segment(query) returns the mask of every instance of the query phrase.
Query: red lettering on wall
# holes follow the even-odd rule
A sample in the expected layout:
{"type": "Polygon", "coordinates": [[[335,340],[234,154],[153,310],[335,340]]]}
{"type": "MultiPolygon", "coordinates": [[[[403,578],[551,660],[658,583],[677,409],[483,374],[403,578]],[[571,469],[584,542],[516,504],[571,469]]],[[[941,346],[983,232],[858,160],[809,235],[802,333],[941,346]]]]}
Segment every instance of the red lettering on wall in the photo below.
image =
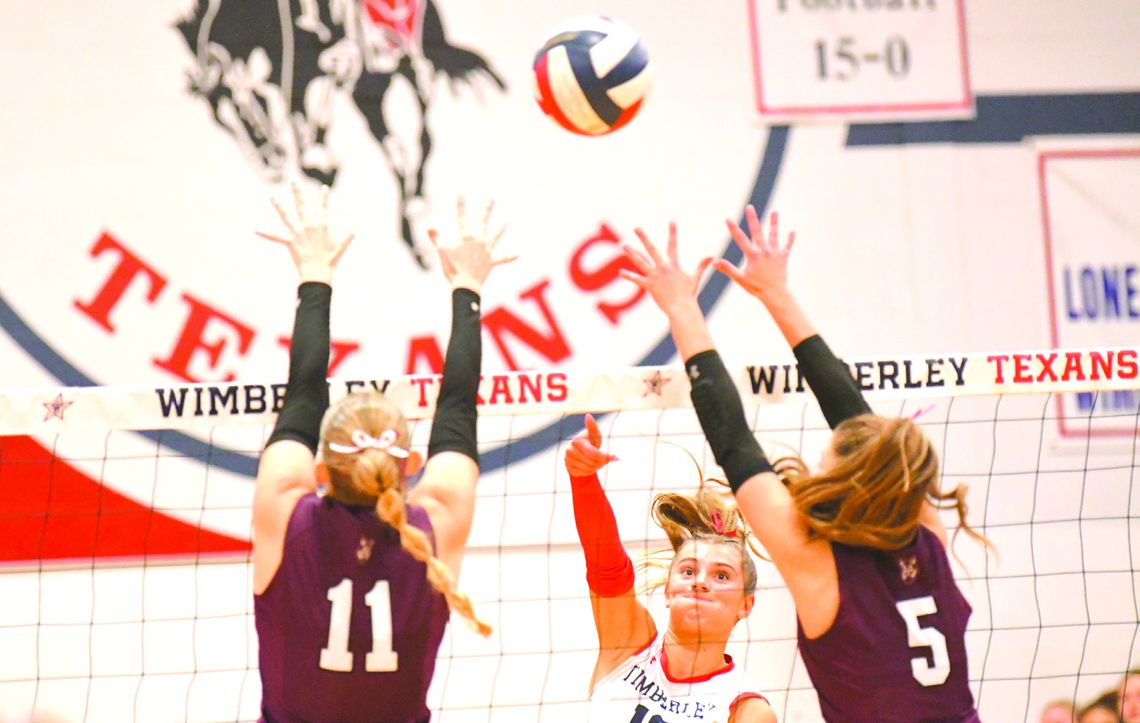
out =
{"type": "Polygon", "coordinates": [[[409,375],[419,373],[421,362],[426,363],[427,369],[423,371],[432,374],[442,374],[444,363],[444,357],[436,337],[430,336],[414,337],[410,340],[408,349],[407,360],[404,373],[409,375]]]}
{"type": "MultiPolygon", "coordinates": [[[[192,375],[188,367],[198,351],[205,352],[209,367],[212,371],[217,365],[222,352],[228,343],[225,337],[215,338],[211,341],[206,339],[207,327],[225,324],[237,340],[237,354],[245,354],[254,336],[253,329],[230,316],[185,293],[181,295],[190,307],[188,315],[176,344],[168,358],[163,360],[155,358],[151,361],[160,368],[187,382],[194,383],[205,381],[192,375]]],[[[236,377],[231,371],[222,376],[221,381],[231,381],[236,377]]]]}
{"type": "Polygon", "coordinates": [[[570,347],[543,294],[550,285],[550,279],[544,279],[520,295],[520,299],[534,301],[547,325],[545,333],[536,329],[505,308],[500,307],[485,315],[483,319],[483,326],[490,334],[493,342],[506,362],[510,370],[517,370],[519,366],[507,343],[508,339],[512,337],[523,343],[552,363],[560,362],[570,355],[570,347]]]}
{"type": "MultiPolygon", "coordinates": [[[[595,291],[602,289],[620,280],[620,270],[636,271],[635,267],[620,250],[620,240],[616,233],[606,224],[602,223],[595,235],[585,240],[575,251],[570,261],[569,274],[571,281],[582,291],[595,291]],[[584,258],[591,249],[602,244],[616,247],[616,252],[604,265],[592,270],[584,269],[584,258]]],[[[641,300],[647,291],[626,283],[632,290],[632,295],[621,303],[599,302],[595,305],[605,318],[613,325],[617,325],[621,315],[641,300]]]]}
{"type": "Polygon", "coordinates": [[[115,330],[110,318],[110,314],[134,279],[141,273],[149,282],[146,298],[148,304],[153,304],[166,284],[166,279],[155,270],[129,251],[118,241],[108,233],[103,233],[97,240],[89,252],[91,257],[99,257],[105,252],[110,251],[118,254],[119,261],[100,290],[90,302],[84,303],[77,299],[73,300],[74,306],[87,315],[107,332],[114,333],[115,330]]]}

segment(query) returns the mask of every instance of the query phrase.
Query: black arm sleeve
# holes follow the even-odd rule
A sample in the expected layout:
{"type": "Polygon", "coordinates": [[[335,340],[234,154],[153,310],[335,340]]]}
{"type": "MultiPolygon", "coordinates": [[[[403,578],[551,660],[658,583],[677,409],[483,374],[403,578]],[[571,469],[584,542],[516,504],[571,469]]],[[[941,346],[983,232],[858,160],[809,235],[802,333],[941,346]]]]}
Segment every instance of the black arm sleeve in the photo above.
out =
{"type": "Polygon", "coordinates": [[[734,495],[747,480],[760,473],[773,469],[748,427],[740,398],[721,359],[714,349],[694,355],[685,364],[691,382],[691,398],[706,438],[717,462],[723,469],[734,495]]]}
{"type": "Polygon", "coordinates": [[[452,292],[452,325],[428,448],[428,458],[442,451],[456,451],[469,457],[479,464],[476,431],[476,399],[481,369],[480,296],[471,290],[460,288],[452,292]]]}
{"type": "Polygon", "coordinates": [[[796,357],[799,369],[813,391],[829,425],[833,429],[846,420],[871,411],[847,366],[836,357],[818,333],[804,340],[794,347],[793,351],[796,357]]]}
{"type": "Polygon", "coordinates": [[[291,439],[306,445],[315,455],[319,443],[320,421],[329,404],[328,386],[326,381],[330,352],[329,316],[332,290],[329,285],[318,282],[305,282],[298,287],[298,301],[290,350],[290,363],[288,383],[282,408],[279,413],[275,427],[269,438],[267,445],[282,439],[291,439]]]}

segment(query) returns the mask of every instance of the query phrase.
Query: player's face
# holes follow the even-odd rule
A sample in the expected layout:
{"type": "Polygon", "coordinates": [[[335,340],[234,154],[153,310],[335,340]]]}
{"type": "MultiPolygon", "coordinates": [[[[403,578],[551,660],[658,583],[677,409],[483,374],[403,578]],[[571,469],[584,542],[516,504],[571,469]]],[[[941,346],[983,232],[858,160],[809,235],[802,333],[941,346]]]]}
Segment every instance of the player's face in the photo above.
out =
{"type": "Polygon", "coordinates": [[[829,443],[825,448],[821,456],[818,469],[820,474],[825,474],[833,468],[837,462],[837,457],[833,445],[829,443]]]}
{"type": "Polygon", "coordinates": [[[1121,715],[1123,723],[1140,723],[1140,675],[1131,675],[1126,678],[1122,686],[1120,695],[1121,715]]]}
{"type": "Polygon", "coordinates": [[[734,545],[702,541],[693,541],[685,544],[676,554],[666,586],[665,595],[670,617],[670,630],[681,639],[701,637],[726,640],[735,624],[751,612],[755,596],[745,594],[740,548],[734,545]]]}

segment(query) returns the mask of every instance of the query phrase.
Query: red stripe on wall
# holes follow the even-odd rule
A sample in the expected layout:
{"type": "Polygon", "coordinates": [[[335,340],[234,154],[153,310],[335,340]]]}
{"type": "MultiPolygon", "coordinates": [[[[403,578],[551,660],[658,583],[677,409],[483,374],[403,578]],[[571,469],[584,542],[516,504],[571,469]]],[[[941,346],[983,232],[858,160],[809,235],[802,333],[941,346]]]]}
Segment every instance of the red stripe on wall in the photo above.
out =
{"type": "Polygon", "coordinates": [[[47,561],[73,559],[176,557],[220,553],[248,553],[250,542],[208,531],[178,520],[132,500],[88,477],[26,435],[0,438],[0,563],[47,561]]]}

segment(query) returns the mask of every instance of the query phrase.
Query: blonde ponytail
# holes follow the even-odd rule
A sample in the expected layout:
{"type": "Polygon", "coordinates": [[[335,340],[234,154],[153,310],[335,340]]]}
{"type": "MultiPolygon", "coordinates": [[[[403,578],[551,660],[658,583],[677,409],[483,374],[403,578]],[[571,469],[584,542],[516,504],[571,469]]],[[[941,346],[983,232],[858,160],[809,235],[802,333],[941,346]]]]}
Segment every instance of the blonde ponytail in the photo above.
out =
{"type": "Polygon", "coordinates": [[[492,631],[490,626],[476,617],[469,596],[457,591],[455,581],[446,565],[432,554],[430,542],[427,536],[423,531],[407,522],[406,511],[403,495],[396,490],[389,488],[379,494],[376,503],[376,512],[378,517],[399,532],[401,546],[418,561],[427,565],[427,578],[433,588],[444,596],[450,609],[468,621],[472,628],[485,637],[490,635],[492,631]]]}

